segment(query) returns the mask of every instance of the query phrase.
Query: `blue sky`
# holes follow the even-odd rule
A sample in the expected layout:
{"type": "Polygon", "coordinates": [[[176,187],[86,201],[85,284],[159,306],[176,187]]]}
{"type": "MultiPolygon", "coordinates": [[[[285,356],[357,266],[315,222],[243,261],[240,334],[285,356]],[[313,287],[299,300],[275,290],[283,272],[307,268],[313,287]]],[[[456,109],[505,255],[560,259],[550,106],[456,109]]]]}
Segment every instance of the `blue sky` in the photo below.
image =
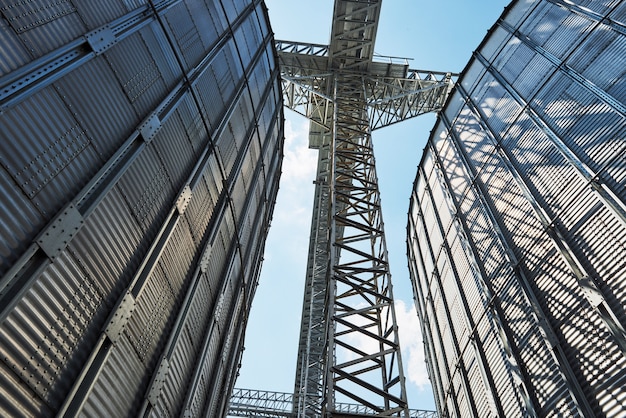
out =
{"type": "MultiPolygon", "coordinates": [[[[316,157],[315,151],[308,149],[307,120],[286,110],[285,158],[278,199],[267,244],[260,284],[254,300],[246,334],[246,342],[241,371],[235,387],[284,392],[293,392],[302,300],[308,246],[316,157]]],[[[409,403],[411,409],[435,409],[429,382],[425,370],[419,324],[414,310],[406,257],[406,226],[410,192],[422,152],[436,118],[430,114],[375,131],[373,137],[391,272],[393,280],[409,403]]],[[[443,0],[435,1],[413,0],[388,0],[383,3],[375,50],[376,54],[412,58],[411,69],[460,72],[490,28],[508,4],[508,0],[443,0]]],[[[266,0],[272,28],[277,39],[326,44],[329,39],[333,0],[266,0]]]]}

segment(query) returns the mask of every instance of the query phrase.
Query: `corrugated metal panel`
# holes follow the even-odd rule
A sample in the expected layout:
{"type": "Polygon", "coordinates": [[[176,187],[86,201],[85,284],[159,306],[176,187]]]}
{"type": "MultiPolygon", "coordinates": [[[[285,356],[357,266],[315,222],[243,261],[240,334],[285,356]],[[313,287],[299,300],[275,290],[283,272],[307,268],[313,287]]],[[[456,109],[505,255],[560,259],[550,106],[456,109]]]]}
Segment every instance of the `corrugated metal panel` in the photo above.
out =
{"type": "Polygon", "coordinates": [[[165,15],[165,19],[177,45],[177,49],[180,51],[185,64],[184,70],[187,71],[195,66],[201,61],[205,54],[206,50],[201,41],[199,31],[196,27],[187,7],[185,3],[181,2],[169,9],[165,15]]]}
{"type": "MultiPolygon", "coordinates": [[[[62,253],[43,273],[21,299],[17,306],[0,326],[0,351],[2,359],[15,370],[19,370],[21,379],[53,410],[57,410],[70,388],[70,384],[77,375],[98,337],[101,325],[108,314],[106,306],[102,304],[103,296],[100,287],[70,258],[62,253]]],[[[9,388],[1,388],[2,392],[9,388]]]]}
{"type": "Polygon", "coordinates": [[[222,0],[221,2],[224,9],[227,17],[228,19],[231,23],[237,18],[239,10],[236,7],[233,0],[222,0]]]}
{"type": "Polygon", "coordinates": [[[126,287],[139,264],[143,254],[147,251],[147,239],[152,239],[145,236],[131,213],[125,199],[119,189],[115,186],[87,219],[75,238],[69,243],[67,251],[71,253],[88,275],[98,281],[107,301],[107,306],[111,309],[121,292],[126,287]]]}
{"type": "Polygon", "coordinates": [[[178,414],[184,400],[186,390],[198,361],[198,357],[213,308],[215,299],[215,293],[206,276],[202,275],[191,305],[188,315],[185,320],[183,332],[176,344],[169,361],[171,371],[164,386],[164,394],[168,393],[168,403],[171,407],[172,414],[178,414]]]}
{"type": "Polygon", "coordinates": [[[0,397],[0,415],[7,417],[28,416],[37,416],[52,415],[53,413],[46,404],[43,399],[39,398],[35,392],[27,386],[19,376],[20,372],[9,366],[3,361],[0,361],[0,388],[3,388],[2,393],[3,397],[0,397]]]}
{"type": "Polygon", "coordinates": [[[200,245],[205,237],[206,230],[213,214],[215,203],[211,197],[209,189],[203,176],[192,191],[192,198],[186,210],[184,215],[190,227],[190,230],[196,245],[200,245]]]}
{"type": "Polygon", "coordinates": [[[572,198],[576,196],[585,186],[586,182],[577,172],[574,167],[569,164],[558,150],[548,141],[537,141],[537,136],[528,134],[530,130],[526,130],[527,123],[521,123],[519,128],[515,127],[505,141],[506,145],[520,170],[524,172],[531,186],[538,194],[538,200],[549,207],[549,213],[558,215],[569,206],[572,198]]]}
{"type": "Polygon", "coordinates": [[[37,96],[32,96],[0,116],[0,152],[2,156],[2,163],[18,185],[48,219],[75,195],[88,178],[95,173],[94,167],[100,166],[101,161],[91,144],[92,140],[74,118],[52,87],[40,91],[37,96]]]}
{"type": "Polygon", "coordinates": [[[8,73],[19,68],[29,62],[31,59],[26,47],[22,43],[17,35],[10,27],[5,19],[0,19],[0,45],[3,45],[2,55],[0,53],[0,76],[8,73]]]}
{"type": "Polygon", "coordinates": [[[539,30],[533,30],[532,35],[539,35],[540,39],[544,36],[548,37],[541,45],[549,52],[560,58],[566,57],[573,48],[577,47],[580,40],[585,35],[592,29],[595,24],[593,21],[577,14],[572,13],[556,5],[550,5],[550,9],[547,13],[545,20],[540,23],[537,28],[550,26],[550,30],[546,34],[541,34],[539,30]]]}
{"type": "Polygon", "coordinates": [[[203,122],[202,116],[199,111],[191,94],[187,94],[180,102],[177,108],[176,115],[179,118],[196,155],[199,156],[207,147],[209,143],[209,138],[207,130],[203,122]]]}
{"type": "Polygon", "coordinates": [[[0,276],[3,276],[10,267],[23,253],[29,245],[32,239],[37,235],[47,219],[38,211],[36,207],[23,193],[20,189],[16,188],[14,180],[6,173],[3,167],[0,171],[0,195],[3,197],[0,200],[0,234],[3,238],[0,242],[0,276]]]}
{"type": "Polygon", "coordinates": [[[622,233],[624,226],[612,213],[597,200],[597,196],[592,195],[584,199],[576,199],[571,202],[568,209],[561,217],[562,221],[568,232],[568,238],[574,245],[587,271],[593,272],[594,277],[603,277],[602,287],[606,289],[605,293],[619,320],[624,321],[624,308],[620,301],[626,300],[626,283],[621,276],[626,258],[626,238],[622,233]],[[596,251],[599,247],[603,251],[596,251]]]}
{"type": "Polygon", "coordinates": [[[128,11],[120,0],[111,0],[104,2],[96,2],[96,3],[86,0],[71,0],[71,2],[75,7],[81,19],[87,28],[89,30],[93,30],[114,20],[122,16],[128,11]]]}
{"type": "Polygon", "coordinates": [[[107,60],[103,57],[97,57],[76,69],[60,80],[55,85],[64,102],[73,112],[73,117],[79,122],[92,142],[92,145],[103,159],[108,159],[131,134],[140,121],[140,117],[134,112],[114,74],[107,60]],[[99,80],[95,84],[94,80],[99,80]]]}
{"type": "Polygon", "coordinates": [[[142,228],[143,232],[153,237],[170,210],[177,191],[170,180],[168,173],[157,153],[155,145],[150,143],[131,165],[123,177],[119,180],[118,186],[138,223],[142,228]]]}
{"type": "Polygon", "coordinates": [[[585,156],[585,152],[588,146],[596,146],[598,137],[611,137],[615,130],[626,126],[623,116],[596,97],[583,87],[562,74],[555,74],[552,78],[539,93],[532,105],[543,117],[548,125],[561,137],[566,137],[568,145],[574,150],[583,161],[589,161],[585,156]]]}
{"type": "Polygon", "coordinates": [[[184,182],[187,180],[196,161],[195,155],[192,147],[180,118],[175,115],[166,121],[152,142],[153,145],[166,169],[167,174],[175,190],[179,190],[184,186],[184,182]]]}
{"type": "Polygon", "coordinates": [[[128,339],[142,363],[153,368],[166,341],[166,337],[174,319],[176,299],[161,267],[157,265],[135,299],[135,308],[125,330],[128,339]]]}
{"type": "Polygon", "coordinates": [[[190,14],[199,33],[199,35],[206,52],[212,46],[227,26],[223,23],[225,20],[222,9],[217,2],[206,2],[198,0],[196,1],[186,2],[187,7],[190,14]]]}
{"type": "Polygon", "coordinates": [[[134,10],[139,7],[146,5],[148,2],[145,0],[122,0],[122,3],[126,6],[127,10],[131,11],[134,10]]]}
{"type": "Polygon", "coordinates": [[[81,411],[81,415],[88,417],[98,417],[107,416],[111,417],[132,416],[136,414],[139,400],[136,394],[144,391],[147,384],[148,372],[145,365],[141,363],[126,335],[122,334],[117,342],[109,348],[110,352],[98,377],[81,411]]]}
{"type": "Polygon", "coordinates": [[[255,24],[256,18],[256,14],[250,14],[234,34],[235,41],[237,45],[243,67],[247,68],[255,52],[259,45],[260,37],[259,39],[258,28],[255,24]]]}
{"type": "Polygon", "coordinates": [[[47,0],[34,0],[28,2],[14,0],[5,2],[3,9],[3,14],[12,28],[19,36],[24,44],[28,46],[34,59],[79,37],[85,33],[86,29],[71,1],[65,0],[54,2],[47,0]]]}
{"type": "Polygon", "coordinates": [[[163,268],[167,280],[171,287],[174,294],[180,302],[184,292],[188,286],[188,280],[190,277],[192,263],[196,255],[196,248],[193,242],[189,228],[184,218],[180,219],[159,261],[159,265],[163,268]]]}
{"type": "Polygon", "coordinates": [[[576,49],[566,61],[569,66],[576,70],[584,77],[592,82],[601,89],[605,90],[623,103],[626,103],[625,91],[622,80],[626,70],[619,66],[611,65],[626,55],[626,38],[608,27],[605,27],[600,30],[595,30],[586,37],[580,47],[576,49]],[[599,55],[598,51],[603,51],[599,55]]]}
{"type": "MultiPolygon", "coordinates": [[[[242,286],[229,283],[223,290],[221,313],[212,318],[215,295],[225,281],[255,282],[268,219],[279,176],[282,129],[271,119],[283,115],[274,111],[279,97],[275,77],[269,104],[263,111],[262,122],[271,135],[263,138],[268,166],[263,168],[258,136],[245,135],[254,130],[252,98],[242,85],[244,72],[232,39],[226,43],[195,88],[203,108],[200,114],[193,97],[185,91],[173,98],[183,76],[171,48],[182,47],[189,62],[198,62],[214,44],[218,34],[230,30],[219,2],[194,1],[161,10],[181,43],[172,46],[156,20],[85,61],[76,62],[69,72],[1,115],[6,140],[0,145],[5,171],[0,172],[0,190],[10,201],[4,209],[15,225],[0,227],[8,232],[6,270],[62,205],[85,193],[85,183],[95,184],[93,204],[82,214],[80,202],[76,209],[84,222],[67,246],[41,273],[0,326],[2,339],[20,340],[19,345],[1,344],[15,349],[2,358],[3,369],[9,362],[21,371],[1,378],[10,387],[0,389],[12,403],[0,401],[0,411],[39,411],[46,415],[58,413],[66,397],[70,412],[81,406],[84,416],[135,416],[158,365],[170,360],[176,382],[167,383],[152,406],[169,415],[177,415],[185,399],[198,400],[197,411],[203,411],[207,394],[219,398],[211,404],[224,408],[224,392],[210,393],[211,387],[229,391],[236,372],[235,361],[241,348],[241,327],[251,299],[242,299],[242,286]],[[213,128],[227,127],[219,154],[209,155],[206,122],[213,128]],[[194,188],[188,208],[172,212],[178,192],[188,181],[194,188]],[[206,276],[197,277],[200,246],[211,242],[206,276]],[[98,180],[115,179],[117,184],[98,185],[92,176],[106,164],[121,175],[109,174],[98,180]],[[191,298],[191,305],[187,305],[180,334],[169,335],[183,303],[191,298]],[[109,325],[123,329],[121,335],[103,327],[115,307],[117,314],[131,313],[127,323],[113,315],[109,325]],[[131,309],[119,299],[134,278],[139,280],[132,290],[131,309]],[[261,231],[252,242],[238,242],[235,234],[245,226],[247,235],[261,231]],[[148,135],[139,124],[152,114],[155,129],[156,135],[148,135]],[[31,178],[19,184],[20,167],[26,167],[31,178]],[[195,295],[187,294],[189,285],[200,279],[195,295]],[[247,278],[242,277],[242,258],[245,251],[247,278]],[[239,104],[232,105],[234,92],[241,92],[239,104]],[[200,362],[203,368],[195,381],[192,377],[200,362]],[[218,158],[226,157],[228,177],[218,158]],[[119,147],[130,144],[132,148],[125,154],[119,147]],[[163,351],[170,337],[173,350],[163,351]],[[194,35],[198,24],[208,29],[194,35]],[[230,129],[223,117],[231,114],[230,129]],[[121,160],[107,161],[118,152],[121,160]],[[232,202],[224,188],[234,193],[232,202]],[[196,167],[205,171],[191,174],[196,167]]],[[[40,51],[65,44],[71,32],[81,37],[87,28],[67,23],[80,17],[89,29],[104,25],[145,3],[136,1],[112,2],[88,8],[84,0],[78,0],[77,13],[70,1],[34,11],[27,19],[40,14],[42,27],[20,35],[22,41],[35,40],[54,28],[40,51]],[[50,10],[68,14],[45,21],[50,10]]],[[[248,51],[272,49],[272,41],[262,44],[258,31],[264,27],[253,13],[243,29],[255,31],[244,35],[248,51]]],[[[21,65],[19,53],[0,62],[8,70],[21,65]]],[[[266,61],[260,61],[261,82],[269,82],[266,61]]],[[[37,1],[19,5],[27,10],[48,4],[37,1]]],[[[7,44],[18,39],[7,31],[7,44]]],[[[232,10],[242,12],[239,2],[232,10]]]]}
{"type": "MultiPolygon", "coordinates": [[[[159,28],[154,23],[138,32],[131,35],[105,52],[106,57],[128,100],[141,119],[148,114],[167,95],[167,86],[161,72],[167,71],[167,62],[157,61],[150,51],[147,39],[149,39],[154,43],[154,34],[151,30],[159,28]]],[[[155,47],[154,51],[160,49],[155,47]]]]}

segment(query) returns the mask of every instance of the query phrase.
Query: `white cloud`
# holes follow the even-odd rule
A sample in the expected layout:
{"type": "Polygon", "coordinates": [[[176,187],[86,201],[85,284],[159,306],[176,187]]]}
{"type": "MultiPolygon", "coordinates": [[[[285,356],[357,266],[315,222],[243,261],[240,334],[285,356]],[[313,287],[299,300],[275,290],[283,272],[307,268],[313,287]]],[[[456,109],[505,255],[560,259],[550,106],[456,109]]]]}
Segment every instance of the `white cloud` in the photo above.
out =
{"type": "Polygon", "coordinates": [[[306,225],[307,234],[311,219],[311,212],[314,190],[313,181],[315,177],[317,162],[317,151],[308,148],[308,121],[288,117],[285,122],[285,139],[284,154],[281,178],[275,216],[284,225],[289,229],[296,225],[306,225]]]}
{"type": "Polygon", "coordinates": [[[425,357],[419,320],[415,308],[413,304],[407,305],[403,300],[395,299],[396,317],[399,329],[399,335],[402,351],[404,365],[407,381],[417,386],[420,391],[430,387],[425,361],[425,357]]]}
{"type": "Polygon", "coordinates": [[[270,269],[269,261],[276,257],[281,266],[282,271],[286,270],[285,263],[288,261],[294,263],[300,262],[304,267],[306,265],[314,188],[313,181],[315,177],[317,162],[317,151],[308,148],[308,121],[302,118],[286,114],[284,155],[279,190],[269,233],[265,254],[266,266],[264,270],[270,269]]]}
{"type": "Polygon", "coordinates": [[[287,175],[283,180],[286,187],[289,187],[304,181],[311,183],[314,178],[317,162],[317,151],[308,148],[308,135],[309,121],[291,118],[285,120],[285,141],[283,167],[283,173],[287,175]]]}

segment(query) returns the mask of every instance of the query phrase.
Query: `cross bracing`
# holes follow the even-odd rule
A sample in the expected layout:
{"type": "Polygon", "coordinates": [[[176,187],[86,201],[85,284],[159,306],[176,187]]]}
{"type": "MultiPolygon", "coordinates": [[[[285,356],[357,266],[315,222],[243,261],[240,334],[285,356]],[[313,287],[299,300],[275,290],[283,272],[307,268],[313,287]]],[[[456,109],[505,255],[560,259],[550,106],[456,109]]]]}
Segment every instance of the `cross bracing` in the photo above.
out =
{"type": "MultiPolygon", "coordinates": [[[[234,389],[231,399],[228,413],[228,417],[269,418],[283,417],[288,418],[296,418],[297,414],[294,408],[294,394],[290,393],[244,389],[234,389]]],[[[337,403],[336,406],[338,412],[348,415],[365,415],[374,412],[361,405],[345,403],[337,403]]],[[[409,418],[437,418],[437,413],[433,411],[419,410],[413,409],[409,411],[409,418]]]]}
{"type": "Polygon", "coordinates": [[[440,110],[453,84],[454,74],[410,69],[406,60],[374,60],[374,48],[381,6],[381,0],[335,0],[330,44],[324,45],[284,41],[276,42],[282,81],[284,105],[310,119],[309,146],[319,151],[309,251],[292,407],[295,417],[381,416],[409,416],[395,314],[371,132],[380,128],[426,113],[440,110]],[[348,413],[339,407],[344,403],[356,404],[357,409],[348,413]]]}

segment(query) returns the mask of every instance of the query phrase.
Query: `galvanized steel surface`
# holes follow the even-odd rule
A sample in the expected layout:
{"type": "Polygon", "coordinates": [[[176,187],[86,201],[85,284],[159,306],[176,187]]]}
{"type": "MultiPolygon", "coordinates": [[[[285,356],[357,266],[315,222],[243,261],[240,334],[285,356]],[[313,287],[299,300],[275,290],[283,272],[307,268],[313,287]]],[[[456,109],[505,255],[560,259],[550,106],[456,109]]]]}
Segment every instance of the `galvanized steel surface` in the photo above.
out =
{"type": "Polygon", "coordinates": [[[447,416],[622,416],[626,411],[624,400],[626,341],[625,280],[622,260],[626,259],[626,214],[623,134],[626,130],[626,99],[623,88],[626,3],[617,1],[600,2],[547,0],[535,2],[512,2],[469,62],[438,120],[421,163],[411,199],[408,246],[410,270],[426,345],[427,362],[440,414],[447,416]]]}
{"type": "Polygon", "coordinates": [[[0,188],[1,198],[0,319],[0,415],[60,415],[121,416],[143,412],[156,415],[221,414],[227,406],[223,398],[233,387],[245,324],[258,276],[262,251],[277,190],[283,132],[278,77],[266,11],[261,1],[183,2],[173,0],[159,3],[111,2],[95,5],[60,3],[51,9],[38,2],[21,3],[8,15],[3,7],[0,41],[15,53],[0,60],[2,95],[0,119],[0,188]],[[20,53],[20,42],[32,49],[30,57],[20,53]]]}

